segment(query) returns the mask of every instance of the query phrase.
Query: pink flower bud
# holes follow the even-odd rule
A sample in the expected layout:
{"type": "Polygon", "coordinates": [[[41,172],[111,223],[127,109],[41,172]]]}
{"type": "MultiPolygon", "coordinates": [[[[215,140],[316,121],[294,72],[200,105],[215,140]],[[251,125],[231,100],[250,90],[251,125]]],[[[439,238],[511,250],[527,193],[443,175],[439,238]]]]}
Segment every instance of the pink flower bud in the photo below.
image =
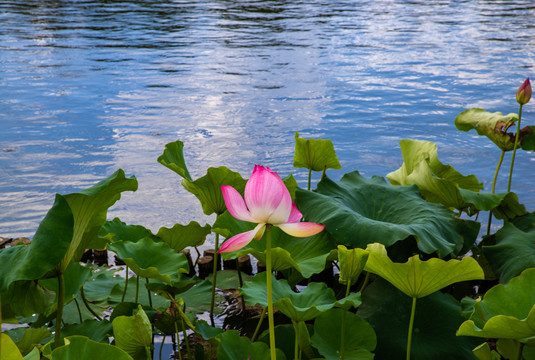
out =
{"type": "Polygon", "coordinates": [[[531,84],[530,83],[529,78],[528,77],[524,82],[519,88],[516,94],[516,99],[519,104],[523,105],[529,102],[532,92],[531,84]]]}

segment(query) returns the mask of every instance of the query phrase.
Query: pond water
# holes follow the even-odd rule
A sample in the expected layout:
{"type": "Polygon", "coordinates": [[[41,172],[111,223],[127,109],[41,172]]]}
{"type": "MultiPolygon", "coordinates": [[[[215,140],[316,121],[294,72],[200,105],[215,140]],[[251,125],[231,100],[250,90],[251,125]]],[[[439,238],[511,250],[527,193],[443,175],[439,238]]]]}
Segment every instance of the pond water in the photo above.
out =
{"type": "MultiPolygon", "coordinates": [[[[267,164],[283,176],[293,173],[302,187],[306,186],[307,171],[292,168],[295,131],[305,138],[331,138],[344,170],[327,172],[334,179],[356,169],[366,176],[385,175],[401,166],[400,139],[408,138],[434,141],[439,146],[439,159],[465,174],[476,174],[489,190],[500,152],[488,139],[454,129],[454,118],[465,109],[478,106],[490,111],[518,112],[514,93],[526,77],[535,75],[535,5],[533,1],[406,1],[402,0],[220,1],[143,0],[118,1],[0,0],[0,170],[0,237],[32,236],[57,193],[65,194],[87,188],[121,168],[139,179],[139,191],[126,194],[109,212],[109,217],[119,217],[129,224],[141,224],[155,231],[160,227],[195,220],[203,224],[214,220],[203,215],[197,200],[180,186],[180,177],[155,161],[168,142],[183,140],[187,164],[194,179],[205,174],[207,167],[224,165],[248,178],[254,164],[267,164]]],[[[535,153],[521,151],[517,156],[513,189],[530,211],[535,211],[535,153]]],[[[535,125],[535,99],[524,107],[523,124],[535,125]]],[[[506,190],[509,155],[500,174],[497,192],[506,190]]]]}

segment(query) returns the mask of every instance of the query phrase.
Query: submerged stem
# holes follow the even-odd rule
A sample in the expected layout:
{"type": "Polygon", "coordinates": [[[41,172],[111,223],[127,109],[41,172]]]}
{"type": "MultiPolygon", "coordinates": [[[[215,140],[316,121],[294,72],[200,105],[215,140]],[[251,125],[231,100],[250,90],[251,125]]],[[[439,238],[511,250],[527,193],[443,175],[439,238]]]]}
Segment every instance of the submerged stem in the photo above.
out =
{"type": "Polygon", "coordinates": [[[214,326],[214,321],[213,314],[215,302],[215,292],[217,276],[218,253],[219,247],[219,235],[217,232],[215,235],[215,245],[213,269],[212,278],[211,302],[210,309],[210,313],[211,325],[214,326]]]}
{"type": "Polygon", "coordinates": [[[267,311],[267,307],[263,307],[263,310],[260,316],[260,318],[255,330],[251,338],[251,342],[254,342],[259,331],[261,327],[261,325],[264,319],[266,311],[267,311]]]}
{"type": "Polygon", "coordinates": [[[513,150],[512,158],[510,168],[508,183],[507,192],[510,192],[512,179],[513,170],[518,142],[520,130],[521,117],[522,111],[522,103],[521,105],[520,103],[519,108],[517,127],[514,145],[513,150]]]}
{"type": "Polygon", "coordinates": [[[80,289],[80,293],[85,306],[91,313],[94,317],[96,317],[100,322],[102,319],[89,305],[88,301],[85,296],[83,285],[80,289]]]}
{"type": "Polygon", "coordinates": [[[410,360],[411,352],[412,337],[413,331],[415,312],[416,306],[416,302],[417,298],[413,297],[410,319],[408,333],[407,351],[406,360],[410,360]]]}
{"type": "Polygon", "coordinates": [[[274,360],[276,359],[276,349],[274,327],[274,319],[272,297],[272,280],[271,257],[271,238],[270,225],[268,225],[266,232],[266,275],[268,311],[269,328],[270,348],[271,359],[274,360]]]}
{"type": "Polygon", "coordinates": [[[65,283],[63,273],[59,273],[58,278],[58,300],[56,318],[55,332],[54,341],[54,348],[58,348],[60,346],[61,336],[61,328],[63,312],[64,301],[65,293],[65,283]]]}
{"type": "MultiPolygon", "coordinates": [[[[498,163],[497,166],[493,180],[492,187],[492,194],[495,194],[495,191],[498,174],[502,164],[504,158],[505,152],[503,149],[498,163]]],[[[491,234],[490,233],[490,230],[492,218],[492,209],[489,213],[489,219],[487,229],[487,235],[491,234]]]]}
{"type": "Polygon", "coordinates": [[[124,302],[127,290],[128,284],[128,276],[129,270],[128,266],[126,266],[125,281],[124,291],[123,292],[121,302],[124,302]]]}

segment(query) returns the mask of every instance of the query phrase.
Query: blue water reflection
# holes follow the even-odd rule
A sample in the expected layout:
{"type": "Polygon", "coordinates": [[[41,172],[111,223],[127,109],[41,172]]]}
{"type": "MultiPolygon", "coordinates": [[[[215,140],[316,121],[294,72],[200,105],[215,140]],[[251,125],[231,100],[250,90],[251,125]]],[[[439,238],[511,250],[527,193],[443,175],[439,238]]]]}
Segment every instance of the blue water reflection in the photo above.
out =
{"type": "MultiPolygon", "coordinates": [[[[194,178],[204,175],[207,167],[225,165],[247,177],[255,163],[269,165],[284,176],[292,172],[304,187],[306,171],[292,169],[294,134],[298,130],[302,137],[332,138],[344,170],[328,173],[338,179],[344,171],[359,170],[367,176],[387,174],[402,165],[398,142],[404,138],[431,140],[438,144],[440,159],[466,174],[476,174],[488,190],[500,152],[491,142],[472,133],[459,133],[452,124],[456,115],[466,108],[481,107],[491,111],[516,112],[515,91],[535,67],[535,7],[532,1],[318,1],[127,1],[117,2],[89,0],[69,1],[0,1],[0,167],[4,173],[0,180],[0,236],[31,236],[53,201],[54,194],[81,190],[121,168],[138,178],[141,186],[136,194],[125,194],[109,213],[128,223],[145,225],[153,230],[179,222],[207,221],[194,197],[182,189],[176,175],[156,162],[166,143],[179,139],[186,143],[187,164],[194,178]]],[[[535,210],[534,153],[520,152],[515,164],[516,178],[513,187],[530,211],[535,210]]],[[[535,125],[533,101],[524,107],[523,123],[535,125]]],[[[506,190],[506,170],[499,178],[498,191],[506,190]]]]}

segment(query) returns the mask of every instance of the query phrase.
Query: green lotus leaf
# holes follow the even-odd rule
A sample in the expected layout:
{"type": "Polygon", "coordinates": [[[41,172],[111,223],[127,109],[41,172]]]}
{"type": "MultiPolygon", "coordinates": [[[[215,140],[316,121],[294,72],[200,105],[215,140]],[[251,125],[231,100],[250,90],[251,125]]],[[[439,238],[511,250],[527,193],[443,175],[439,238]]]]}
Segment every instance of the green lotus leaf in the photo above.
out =
{"type": "MultiPolygon", "coordinates": [[[[217,356],[218,360],[271,360],[269,346],[262,342],[251,342],[249,338],[245,337],[240,337],[238,331],[234,330],[230,330],[218,335],[221,341],[218,347],[217,356]]],[[[285,360],[286,358],[284,354],[278,348],[276,356],[277,360],[285,360]]]]}
{"type": "Polygon", "coordinates": [[[297,131],[295,137],[295,149],[293,165],[296,168],[306,168],[315,171],[322,171],[325,169],[340,169],[342,168],[336,155],[334,147],[330,139],[304,139],[299,137],[299,133],[297,131]]]}
{"type": "MultiPolygon", "coordinates": [[[[64,275],[65,291],[64,304],[67,304],[75,298],[79,292],[80,289],[91,276],[91,269],[78,263],[73,262],[68,265],[64,275]]],[[[57,278],[50,278],[48,279],[40,280],[39,284],[52,291],[58,293],[58,282],[57,278]]],[[[48,312],[56,311],[56,303],[53,308],[48,312]]]]}
{"type": "Polygon", "coordinates": [[[177,141],[166,144],[163,154],[158,157],[157,161],[168,168],[175,172],[182,177],[188,180],[192,181],[191,175],[190,175],[184,160],[183,151],[184,146],[183,142],[177,140],[177,141]]]}
{"type": "Polygon", "coordinates": [[[223,330],[223,329],[210,326],[206,321],[201,319],[202,320],[197,321],[195,331],[200,335],[206,340],[212,339],[221,334],[226,330],[223,330]]]}
{"type": "Polygon", "coordinates": [[[117,274],[120,269],[112,269],[98,268],[98,270],[93,271],[92,276],[84,285],[84,294],[87,300],[91,302],[104,302],[108,301],[113,288],[119,284],[124,284],[125,279],[121,277],[117,274]]]}
{"type": "Polygon", "coordinates": [[[459,190],[464,189],[476,192],[483,189],[483,184],[478,181],[475,175],[464,176],[455,170],[453,167],[444,165],[438,160],[438,150],[436,145],[432,142],[405,139],[401,141],[400,145],[404,162],[401,168],[394,172],[390,173],[386,176],[393,185],[417,185],[425,199],[431,202],[440,203],[449,208],[464,209],[466,206],[459,190]]]}
{"type": "Polygon", "coordinates": [[[22,327],[4,331],[4,333],[8,335],[13,340],[23,356],[25,356],[31,352],[35,347],[45,340],[52,338],[52,333],[46,329],[40,328],[33,329],[33,328],[22,327]]]}
{"type": "Polygon", "coordinates": [[[437,252],[440,258],[463,249],[463,236],[459,234],[453,214],[441,205],[429,203],[422,198],[417,186],[392,186],[387,184],[383,178],[377,177],[366,179],[357,172],[347,173],[337,184],[325,176],[318,185],[317,192],[311,192],[298,189],[296,193],[297,205],[308,221],[325,224],[327,231],[341,244],[354,248],[365,248],[368,243],[379,242],[388,247],[411,236],[416,238],[420,250],[429,254],[437,252]]]}
{"type": "MultiPolygon", "coordinates": [[[[411,354],[411,360],[448,359],[462,360],[475,359],[472,350],[481,343],[481,340],[468,337],[455,337],[455,332],[459,325],[465,320],[460,314],[461,309],[459,304],[451,295],[438,292],[417,300],[415,315],[411,354]]],[[[406,360],[407,332],[411,313],[412,299],[381,278],[377,279],[367,286],[362,295],[362,304],[356,313],[370,323],[377,335],[377,346],[375,353],[377,359],[400,360],[406,360]]]]}
{"type": "Polygon", "coordinates": [[[70,244],[73,234],[73,226],[74,222],[72,212],[67,202],[63,196],[57,194],[55,200],[54,204],[40,224],[30,245],[14,246],[0,250],[0,294],[6,292],[10,284],[16,281],[23,280],[35,280],[41,278],[51,270],[57,266],[64,257],[70,244]]]}
{"type": "Polygon", "coordinates": [[[179,254],[163,242],[155,242],[148,238],[144,238],[135,243],[129,242],[119,241],[109,245],[109,249],[117,254],[117,256],[123,260],[131,270],[139,276],[149,278],[154,278],[171,285],[171,277],[175,277],[180,273],[188,273],[189,269],[188,263],[184,254],[179,254]]]}
{"type": "Polygon", "coordinates": [[[358,316],[350,312],[346,312],[341,309],[332,309],[316,317],[314,325],[314,333],[311,339],[312,345],[318,349],[321,355],[330,360],[336,360],[340,359],[340,350],[341,324],[344,324],[345,330],[344,353],[344,359],[352,360],[373,359],[374,355],[372,353],[375,349],[377,343],[377,339],[374,331],[370,324],[358,316]],[[342,321],[345,312],[345,322],[342,321]]]}
{"type": "Polygon", "coordinates": [[[52,353],[52,360],[86,360],[103,359],[126,360],[132,360],[132,357],[127,354],[127,353],[116,346],[95,342],[83,336],[73,336],[66,338],[67,345],[56,348],[52,353]]]}
{"type": "Polygon", "coordinates": [[[347,284],[348,282],[353,286],[356,282],[360,274],[364,268],[369,255],[369,252],[366,250],[357,248],[348,250],[344,245],[338,245],[338,260],[340,272],[340,277],[339,281],[343,284],[347,284]]]}
{"type": "Polygon", "coordinates": [[[108,239],[112,242],[119,241],[119,240],[135,242],[143,238],[149,238],[155,241],[161,240],[156,236],[148,229],[140,225],[128,225],[120,220],[119,218],[114,218],[114,219],[105,223],[101,228],[99,232],[99,236],[108,239]]]}
{"type": "MultiPolygon", "coordinates": [[[[204,280],[186,291],[178,295],[183,300],[186,307],[186,312],[190,312],[196,314],[205,312],[210,310],[211,296],[211,282],[207,280],[204,280]]],[[[216,301],[222,300],[219,294],[216,298],[216,301]]]]}
{"type": "MultiPolygon", "coordinates": [[[[354,305],[358,306],[360,303],[358,296],[350,299],[356,302],[346,303],[345,299],[337,302],[334,292],[323,283],[310,283],[304,290],[299,293],[294,293],[286,280],[276,280],[273,276],[272,293],[273,305],[293,321],[297,322],[310,320],[316,317],[320,314],[336,306],[345,306],[354,305]]],[[[256,275],[252,281],[245,283],[241,290],[246,302],[252,305],[259,304],[267,307],[266,272],[263,272],[256,275]]]]}
{"type": "Polygon", "coordinates": [[[527,126],[521,130],[521,134],[518,136],[522,137],[520,143],[521,143],[521,147],[523,150],[530,151],[535,151],[535,126],[527,126]]]}
{"type": "Polygon", "coordinates": [[[187,225],[176,224],[171,228],[161,227],[156,235],[163,240],[168,246],[178,252],[188,247],[192,247],[202,245],[207,237],[211,232],[211,226],[207,224],[202,228],[199,223],[192,221],[187,225]]]}
{"type": "Polygon", "coordinates": [[[531,231],[526,232],[519,229],[510,222],[504,225],[495,235],[496,245],[488,246],[483,246],[483,251],[494,273],[498,275],[501,283],[506,283],[512,278],[519,275],[524,269],[535,267],[535,226],[531,227],[531,231]]]}
{"type": "Polygon", "coordinates": [[[63,327],[61,333],[62,337],[69,337],[75,335],[85,336],[91,340],[98,342],[104,342],[109,343],[109,338],[112,334],[112,323],[106,319],[100,320],[96,320],[92,319],[90,320],[86,320],[79,324],[73,324],[67,325],[63,327]]]}
{"type": "MultiPolygon", "coordinates": [[[[225,290],[238,289],[240,286],[240,279],[237,270],[222,270],[217,272],[216,281],[216,286],[218,289],[225,290]]],[[[241,275],[242,281],[245,282],[252,280],[252,276],[242,272],[241,275]]],[[[212,281],[213,274],[209,274],[206,280],[212,281]]]]}
{"type": "Polygon", "coordinates": [[[146,314],[140,304],[137,313],[132,316],[120,316],[115,318],[112,323],[115,342],[117,347],[125,351],[135,360],[142,360],[151,359],[150,351],[152,340],[152,333],[151,324],[146,314]]]}
{"type": "Polygon", "coordinates": [[[386,248],[381,243],[368,244],[369,257],[364,270],[378,275],[385,279],[401,291],[410,297],[419,298],[429,295],[447,286],[457,282],[479,279],[484,279],[484,272],[475,259],[470,257],[465,257],[461,261],[453,259],[448,261],[432,258],[426,261],[421,261],[418,255],[413,256],[405,263],[395,263],[391,261],[387,254],[386,248]]]}
{"type": "Polygon", "coordinates": [[[185,189],[197,197],[201,203],[203,211],[206,215],[210,215],[214,213],[219,215],[226,211],[226,207],[222,193],[221,188],[222,185],[229,185],[231,186],[241,193],[243,193],[246,182],[239,173],[231,171],[226,167],[222,166],[217,168],[209,168],[206,175],[194,181],[185,179],[181,182],[185,189]]]}
{"type": "MultiPolygon", "coordinates": [[[[327,237],[326,233],[322,232],[314,236],[303,238],[299,238],[293,237],[285,233],[278,228],[272,227],[270,231],[272,238],[272,267],[274,271],[280,271],[293,268],[300,272],[306,278],[316,273],[320,273],[325,267],[326,259],[330,252],[335,246],[327,237]]],[[[253,229],[255,224],[237,220],[232,217],[227,211],[223,215],[219,216],[213,226],[213,230],[228,238],[242,232],[248,231],[253,229]]],[[[247,246],[236,252],[222,254],[224,259],[237,258],[243,255],[252,254],[260,261],[265,263],[265,235],[260,241],[251,241],[247,246]]]]}
{"type": "Polygon", "coordinates": [[[494,350],[492,350],[487,342],[484,342],[473,350],[474,355],[480,360],[501,360],[501,356],[494,350]]]}
{"type": "Polygon", "coordinates": [[[513,113],[504,116],[501,112],[491,113],[482,109],[477,108],[473,108],[464,111],[456,117],[455,122],[456,128],[466,132],[475,129],[480,136],[485,136],[495,143],[501,150],[506,151],[513,150],[515,138],[515,134],[511,133],[507,133],[507,131],[518,119],[518,115],[513,113]]]}
{"type": "Polygon", "coordinates": [[[2,295],[2,305],[9,305],[13,313],[20,316],[30,316],[37,313],[44,313],[55,301],[56,294],[53,292],[34,281],[28,280],[14,281],[8,289],[9,290],[2,295]]]}
{"type": "Polygon", "coordinates": [[[69,194],[64,196],[68,203],[72,211],[74,218],[74,230],[70,246],[66,254],[61,263],[60,270],[63,273],[71,261],[78,262],[86,248],[100,248],[103,244],[97,244],[99,230],[106,221],[107,209],[113,205],[121,196],[121,192],[126,191],[136,191],[138,186],[137,180],[134,177],[126,178],[123,170],[119,170],[106,179],[89,188],[76,193],[69,194]]]}
{"type": "Polygon", "coordinates": [[[24,360],[41,360],[39,348],[35,347],[25,356],[24,355],[24,360]]]}
{"type": "Polygon", "coordinates": [[[4,360],[23,360],[23,356],[16,345],[10,337],[6,334],[0,332],[0,339],[1,359],[4,360]]]}
{"type": "Polygon", "coordinates": [[[298,187],[298,186],[297,182],[292,174],[289,174],[289,175],[283,178],[282,179],[290,194],[293,201],[295,198],[295,192],[298,187]]]}
{"type": "Polygon", "coordinates": [[[151,301],[149,301],[148,292],[144,283],[144,281],[139,280],[139,289],[136,290],[137,281],[136,276],[128,278],[128,283],[126,293],[124,289],[125,285],[125,279],[119,277],[120,281],[112,288],[107,301],[110,304],[118,304],[122,302],[124,295],[124,301],[135,301],[137,292],[137,303],[142,305],[147,308],[152,308],[159,311],[164,311],[169,307],[170,301],[169,299],[151,293],[151,301]],[[150,305],[152,301],[152,306],[150,305]]]}
{"type": "Polygon", "coordinates": [[[535,286],[535,268],[530,268],[525,270],[518,276],[513,278],[506,284],[500,284],[493,287],[484,295],[483,299],[479,299],[474,305],[474,310],[469,320],[465,321],[458,329],[457,335],[472,336],[488,338],[510,339],[514,339],[529,345],[535,345],[535,293],[533,289],[535,286]]]}
{"type": "Polygon", "coordinates": [[[494,194],[486,193],[478,193],[468,190],[460,189],[460,193],[464,201],[464,207],[469,208],[472,213],[478,211],[492,211],[494,215],[497,219],[504,219],[509,220],[527,213],[525,206],[519,203],[517,194],[511,192],[507,193],[494,194]]]}

